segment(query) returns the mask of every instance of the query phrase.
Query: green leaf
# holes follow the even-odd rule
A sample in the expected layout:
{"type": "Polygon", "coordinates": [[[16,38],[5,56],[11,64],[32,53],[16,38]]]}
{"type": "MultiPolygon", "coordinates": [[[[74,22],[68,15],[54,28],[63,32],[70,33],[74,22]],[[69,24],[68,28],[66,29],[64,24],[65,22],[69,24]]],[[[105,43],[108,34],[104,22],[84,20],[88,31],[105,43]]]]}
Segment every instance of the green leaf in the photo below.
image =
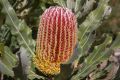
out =
{"type": "Polygon", "coordinates": [[[72,9],[70,10],[74,9],[75,5],[75,1],[73,0],[67,0],[67,8],[72,9]]]}
{"type": "Polygon", "coordinates": [[[111,54],[111,51],[117,48],[120,48],[118,45],[120,44],[118,44],[120,41],[120,33],[119,33],[116,38],[112,44],[111,43],[112,42],[112,38],[109,36],[107,36],[106,41],[105,39],[104,43],[100,44],[101,45],[96,46],[92,53],[90,53],[90,54],[85,60],[82,67],[80,68],[75,76],[73,76],[71,80],[79,80],[80,77],[81,79],[88,75],[90,72],[96,69],[96,65],[100,63],[101,61],[106,60],[108,59],[111,54]],[[107,49],[107,45],[108,45],[111,44],[111,46],[108,48],[107,49]]]}
{"type": "Polygon", "coordinates": [[[120,31],[117,35],[117,36],[111,47],[111,48],[115,50],[116,49],[120,48],[120,31]]]}
{"type": "Polygon", "coordinates": [[[35,42],[32,38],[31,32],[32,32],[30,28],[25,24],[25,22],[18,19],[16,14],[14,10],[8,1],[9,0],[0,0],[0,2],[3,6],[3,10],[2,10],[5,15],[6,13],[6,19],[5,24],[9,25],[11,30],[12,35],[16,36],[17,37],[17,41],[18,41],[20,46],[22,46],[27,49],[27,51],[33,55],[34,55],[35,49],[35,42]]]}
{"type": "Polygon", "coordinates": [[[112,41],[112,37],[108,36],[107,37],[103,44],[98,45],[100,46],[95,46],[95,48],[93,52],[91,53],[90,53],[89,57],[86,58],[86,62],[89,64],[93,64],[91,63],[94,62],[98,57],[102,56],[105,50],[107,45],[109,45],[112,41]]]}
{"type": "Polygon", "coordinates": [[[4,43],[5,44],[9,43],[10,37],[11,35],[9,27],[5,25],[2,25],[0,28],[0,42],[4,43]]]}
{"type": "Polygon", "coordinates": [[[0,12],[0,27],[1,27],[4,21],[5,17],[5,15],[0,12]]]}
{"type": "Polygon", "coordinates": [[[106,71],[104,70],[97,70],[99,71],[95,71],[91,77],[92,80],[97,80],[101,77],[105,76],[106,75],[106,71]]]}
{"type": "Polygon", "coordinates": [[[94,0],[77,0],[76,3],[75,9],[75,13],[78,18],[81,18],[91,12],[96,1],[94,0]]]}
{"type": "MultiPolygon", "coordinates": [[[[81,45],[81,53],[83,53],[85,54],[83,55],[87,54],[91,46],[95,40],[94,35],[95,34],[90,33],[87,38],[83,45],[82,47],[81,45]]],[[[81,55],[82,55],[83,54],[81,54],[81,55]]]]}
{"type": "Polygon", "coordinates": [[[40,80],[40,79],[44,80],[44,77],[41,76],[36,74],[36,73],[31,70],[29,70],[28,74],[28,78],[31,80],[35,79],[36,78],[40,80]]]}
{"type": "Polygon", "coordinates": [[[15,56],[7,46],[4,47],[4,52],[2,56],[1,58],[0,56],[0,72],[2,72],[2,73],[7,75],[10,76],[14,76],[14,71],[13,73],[12,68],[16,66],[17,60],[15,56]]]}
{"type": "Polygon", "coordinates": [[[4,44],[2,43],[0,43],[0,55],[1,57],[4,52],[4,44]]]}
{"type": "Polygon", "coordinates": [[[83,78],[89,74],[89,73],[95,69],[96,69],[96,65],[98,64],[105,59],[106,59],[110,56],[110,52],[111,50],[110,49],[106,49],[106,46],[112,42],[112,38],[109,36],[107,36],[106,41],[105,39],[104,43],[100,44],[101,45],[96,46],[92,53],[90,53],[90,54],[85,60],[82,67],[80,68],[75,76],[73,76],[72,80],[78,80],[80,77],[82,79],[83,78]]]}
{"type": "Polygon", "coordinates": [[[81,0],[76,0],[75,4],[75,8],[74,9],[75,13],[79,11],[81,9],[82,5],[81,4],[81,0]]]}
{"type": "Polygon", "coordinates": [[[3,74],[7,74],[5,75],[12,76],[13,78],[14,74],[13,71],[9,68],[8,68],[6,64],[4,64],[0,59],[0,72],[3,74]]]}
{"type": "Polygon", "coordinates": [[[55,3],[56,3],[63,7],[67,7],[66,6],[65,0],[53,0],[54,2],[55,3]]]}
{"type": "MultiPolygon", "coordinates": [[[[78,36],[79,44],[82,50],[83,51],[85,51],[82,49],[86,48],[88,49],[90,46],[88,46],[88,48],[87,47],[86,45],[89,45],[89,43],[92,43],[92,39],[90,39],[91,37],[91,33],[95,30],[100,26],[101,22],[106,15],[104,15],[105,11],[108,10],[108,2],[104,0],[100,0],[99,4],[97,8],[98,9],[96,9],[90,13],[84,22],[80,25],[79,26],[78,36]],[[86,42],[89,41],[91,42],[86,42]]],[[[82,52],[80,53],[84,54],[84,52],[82,52]]]]}

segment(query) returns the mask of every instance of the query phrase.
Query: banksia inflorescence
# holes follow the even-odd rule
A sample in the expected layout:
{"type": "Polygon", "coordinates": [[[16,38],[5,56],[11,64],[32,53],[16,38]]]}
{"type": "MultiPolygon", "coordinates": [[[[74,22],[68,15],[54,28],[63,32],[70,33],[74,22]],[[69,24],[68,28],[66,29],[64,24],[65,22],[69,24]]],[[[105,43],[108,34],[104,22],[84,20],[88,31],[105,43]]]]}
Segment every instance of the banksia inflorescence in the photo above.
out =
{"type": "Polygon", "coordinates": [[[75,47],[77,40],[77,24],[75,15],[72,12],[72,11],[66,8],[54,6],[49,8],[42,14],[41,18],[38,31],[37,38],[36,53],[36,57],[34,58],[34,62],[37,68],[41,71],[46,74],[55,75],[53,74],[58,74],[60,71],[60,64],[69,60],[69,59],[73,53],[73,51],[75,47]]]}

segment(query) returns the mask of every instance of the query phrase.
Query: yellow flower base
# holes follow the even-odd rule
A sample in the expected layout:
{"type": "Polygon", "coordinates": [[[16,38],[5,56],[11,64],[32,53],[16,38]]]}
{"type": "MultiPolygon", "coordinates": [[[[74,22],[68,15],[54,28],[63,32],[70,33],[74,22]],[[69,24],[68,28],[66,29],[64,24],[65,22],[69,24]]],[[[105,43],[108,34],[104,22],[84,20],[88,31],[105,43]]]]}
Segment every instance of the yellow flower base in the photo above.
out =
{"type": "Polygon", "coordinates": [[[34,64],[35,64],[37,69],[45,74],[46,74],[50,75],[48,74],[53,75],[60,73],[60,62],[56,62],[52,63],[48,60],[46,58],[46,60],[41,58],[41,59],[36,56],[33,60],[34,64]]]}

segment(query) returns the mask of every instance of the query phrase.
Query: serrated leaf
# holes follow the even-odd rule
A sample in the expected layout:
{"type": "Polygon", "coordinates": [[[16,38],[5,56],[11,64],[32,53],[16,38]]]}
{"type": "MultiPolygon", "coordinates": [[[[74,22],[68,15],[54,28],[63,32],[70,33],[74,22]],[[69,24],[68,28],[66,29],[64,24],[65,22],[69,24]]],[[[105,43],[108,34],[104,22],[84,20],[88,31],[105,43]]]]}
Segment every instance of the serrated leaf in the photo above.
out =
{"type": "Polygon", "coordinates": [[[117,36],[114,42],[111,47],[111,48],[115,50],[116,49],[120,48],[120,31],[117,35],[117,36]]]}
{"type": "Polygon", "coordinates": [[[94,62],[94,60],[95,60],[99,57],[103,55],[102,52],[105,51],[107,45],[109,45],[112,41],[112,37],[108,36],[107,37],[103,44],[98,45],[100,46],[95,46],[94,51],[91,53],[90,53],[89,57],[86,58],[86,62],[89,64],[93,64],[91,63],[94,62]]]}
{"type": "Polygon", "coordinates": [[[81,18],[89,13],[91,13],[89,12],[93,9],[94,3],[97,1],[93,0],[76,0],[75,13],[78,18],[81,18]]]}
{"type": "Polygon", "coordinates": [[[98,71],[94,73],[93,74],[90,78],[92,80],[96,80],[100,78],[101,77],[106,75],[106,71],[105,70],[102,70],[98,71]]]}
{"type": "Polygon", "coordinates": [[[17,17],[17,16],[14,10],[8,1],[9,0],[0,0],[0,2],[3,6],[3,10],[2,11],[5,15],[6,13],[6,19],[5,24],[9,25],[11,30],[12,35],[17,36],[17,41],[18,41],[20,46],[22,46],[27,49],[27,50],[30,54],[34,55],[35,47],[35,42],[32,38],[31,33],[31,29],[26,25],[24,21],[20,21],[17,17]]]}
{"type": "Polygon", "coordinates": [[[82,69],[81,67],[78,71],[78,74],[74,76],[73,77],[71,80],[78,80],[79,78],[83,78],[89,74],[89,73],[95,69],[96,69],[96,65],[100,63],[102,61],[108,59],[111,54],[111,51],[117,47],[115,46],[118,46],[119,41],[120,43],[120,34],[118,34],[116,38],[109,48],[106,48],[107,44],[110,44],[112,39],[110,36],[107,37],[104,43],[98,46],[94,49],[93,53],[89,54],[91,55],[86,58],[84,63],[83,64],[82,69]]]}
{"type": "Polygon", "coordinates": [[[110,54],[110,52],[109,54],[110,50],[108,51],[106,48],[107,45],[111,43],[112,39],[110,36],[107,36],[107,37],[103,44],[102,44],[98,46],[96,46],[96,47],[93,51],[85,60],[82,67],[78,70],[77,74],[74,76],[73,77],[71,80],[78,80],[80,77],[82,79],[83,78],[89,74],[89,73],[95,69],[96,69],[96,65],[100,63],[100,62],[104,60],[104,56],[105,58],[107,54],[108,57],[110,54]]]}
{"type": "Polygon", "coordinates": [[[16,66],[16,64],[17,60],[15,56],[7,46],[4,47],[4,52],[0,59],[0,71],[4,74],[5,74],[9,76],[14,76],[14,74],[12,70],[12,68],[16,66]]]}
{"type": "MultiPolygon", "coordinates": [[[[108,7],[108,3],[104,0],[100,0],[99,5],[97,8],[98,9],[96,9],[90,13],[84,22],[80,25],[79,24],[79,29],[78,34],[79,42],[81,49],[85,47],[84,46],[88,45],[89,44],[90,43],[86,41],[91,41],[88,39],[92,37],[89,37],[92,32],[96,29],[98,28],[101,23],[101,21],[105,15],[104,16],[104,11],[106,11],[106,7],[108,7]],[[89,43],[87,44],[84,43],[89,43]]],[[[83,53],[84,55],[84,52],[80,52],[83,53]]],[[[82,51],[84,51],[83,49],[82,51]]]]}
{"type": "MultiPolygon", "coordinates": [[[[95,34],[90,33],[87,38],[87,39],[84,43],[82,47],[81,45],[81,53],[83,53],[85,54],[83,55],[87,54],[91,46],[95,40],[94,35],[95,34]]],[[[81,54],[81,55],[82,55],[83,54],[81,54]]]]}

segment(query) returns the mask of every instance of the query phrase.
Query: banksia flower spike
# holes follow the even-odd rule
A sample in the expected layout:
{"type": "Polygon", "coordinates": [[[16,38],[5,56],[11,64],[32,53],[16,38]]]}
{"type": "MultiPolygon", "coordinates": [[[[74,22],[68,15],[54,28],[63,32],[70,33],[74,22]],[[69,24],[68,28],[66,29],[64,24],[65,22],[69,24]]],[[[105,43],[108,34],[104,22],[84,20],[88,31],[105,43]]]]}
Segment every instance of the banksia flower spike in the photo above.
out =
{"type": "Polygon", "coordinates": [[[54,6],[49,8],[42,14],[41,18],[38,31],[37,38],[36,53],[36,57],[34,58],[34,62],[37,68],[42,72],[46,74],[55,75],[53,74],[58,74],[60,71],[60,64],[69,60],[69,59],[73,53],[73,51],[75,47],[77,40],[77,27],[76,18],[72,11],[66,8],[54,6]]]}

